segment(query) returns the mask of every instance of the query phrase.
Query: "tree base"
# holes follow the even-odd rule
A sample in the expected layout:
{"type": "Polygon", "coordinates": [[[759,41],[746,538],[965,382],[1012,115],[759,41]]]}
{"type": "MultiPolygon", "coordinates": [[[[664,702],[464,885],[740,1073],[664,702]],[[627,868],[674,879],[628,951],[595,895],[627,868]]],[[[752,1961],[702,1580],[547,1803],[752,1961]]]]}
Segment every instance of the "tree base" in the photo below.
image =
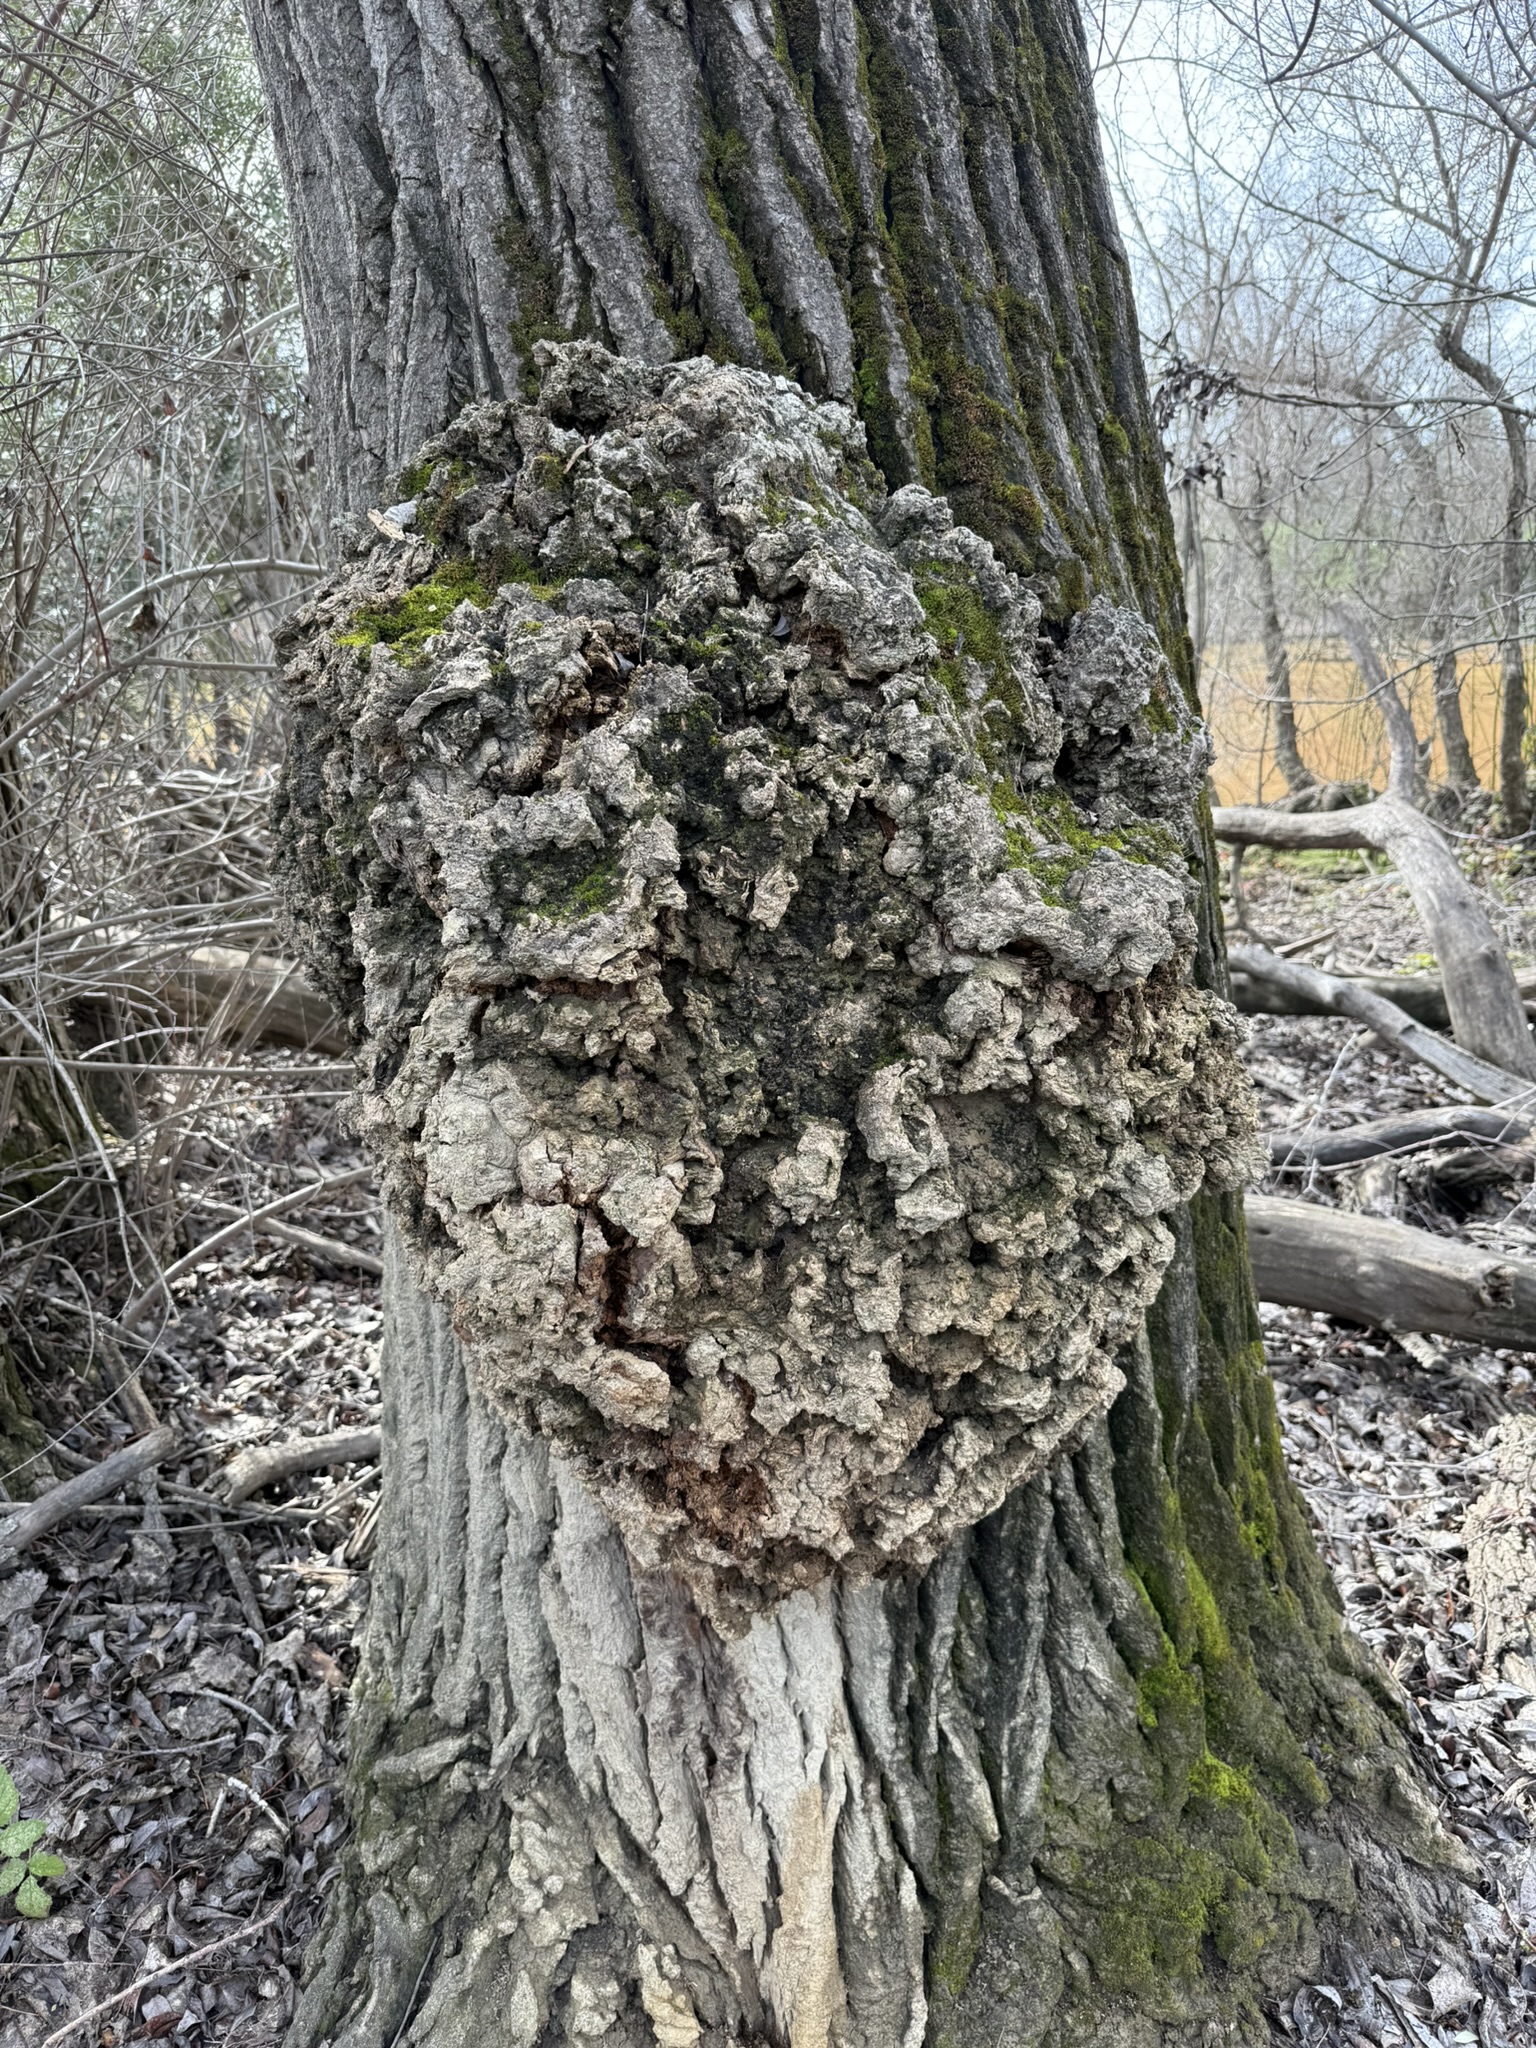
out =
{"type": "Polygon", "coordinates": [[[386,1529],[352,1713],[349,1773],[353,1833],[289,2048],[543,2048],[600,2039],[621,2048],[885,2048],[1069,2039],[1101,2048],[1268,2040],[1263,2010],[1349,1939],[1393,1974],[1465,1914],[1457,1861],[1416,1784],[1384,1676],[1340,1630],[1314,1557],[1284,1491],[1267,1537],[1206,1526],[1195,1468],[1212,1460],[1199,1400],[1184,1409],[1182,1514],[1166,1484],[1157,1363],[1178,1353],[1179,1286],[1171,1286],[1114,1414],[1047,1478],[1028,1484],[915,1584],[832,1584],[794,1597],[735,1641],[719,1636],[676,1583],[633,1571],[612,1525],[544,1446],[509,1436],[474,1384],[444,1318],[395,1273],[386,1372],[386,1529]]]}

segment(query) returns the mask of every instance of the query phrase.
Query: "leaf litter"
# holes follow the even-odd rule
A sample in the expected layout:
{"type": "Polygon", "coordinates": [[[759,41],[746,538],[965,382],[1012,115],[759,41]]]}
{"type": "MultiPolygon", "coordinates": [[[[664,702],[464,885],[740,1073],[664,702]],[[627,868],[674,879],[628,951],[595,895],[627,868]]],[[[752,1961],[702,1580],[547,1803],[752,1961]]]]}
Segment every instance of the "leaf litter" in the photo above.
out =
{"type": "MultiPolygon", "coordinates": [[[[200,1966],[156,1974],[138,1996],[80,2027],[71,2039],[96,2045],[158,2039],[259,2048],[281,2041],[345,1827],[340,1800],[341,1726],[379,1493],[376,1465],[316,1473],[215,1512],[217,1473],[240,1448],[378,1423],[378,1282],[291,1245],[248,1234],[174,1284],[176,1316],[145,1350],[123,1350],[160,1417],[178,1427],[183,1446],[115,1503],[85,1511],[21,1554],[19,1569],[0,1581],[0,1758],[15,1776],[23,1815],[48,1822],[46,1842],[67,1864],[47,1920],[0,1916],[0,2048],[35,2048],[67,2020],[182,1957],[233,1936],[200,1966]]],[[[267,1086],[232,1084],[219,1109],[221,1167],[194,1191],[248,1207],[365,1163],[330,1102],[281,1085],[286,1056],[271,1053],[267,1086]]],[[[136,1433],[84,1375],[48,1396],[56,1474],[95,1463],[136,1433]]],[[[305,1204],[305,1226],[368,1252],[379,1245],[370,1183],[305,1204]]],[[[42,1279],[26,1307],[42,1351],[88,1348],[79,1306],[42,1279]]],[[[224,1220],[213,1213],[192,1224],[195,1239],[224,1220]]]]}
{"type": "MultiPolygon", "coordinates": [[[[1526,2048],[1536,2040],[1536,1669],[1528,1692],[1483,1663],[1469,1585],[1464,1527],[1468,1511],[1493,1478],[1492,1436],[1506,1416],[1533,1414],[1533,1354],[1493,1350],[1438,1337],[1392,1337],[1296,1309],[1263,1304],[1261,1316],[1289,1468],[1305,1498],[1352,1627],[1392,1675],[1419,1762],[1444,1826],[1472,1856],[1481,1874],[1457,1965],[1408,1954],[1386,1974],[1345,1945],[1339,1982],[1305,1987],[1275,2010],[1276,2039],[1321,2047],[1526,2048]]],[[[1330,1017],[1251,1017],[1247,1055],[1267,1130],[1335,1128],[1454,1100],[1454,1091],[1402,1056],[1380,1050],[1351,1021],[1330,1017]]],[[[1364,873],[1351,861],[1331,876],[1277,861],[1245,872],[1247,913],[1266,938],[1284,943],[1326,933],[1314,957],[1336,972],[1432,972],[1412,905],[1396,876],[1364,873]]],[[[1274,1173],[1268,1192],[1393,1215],[1417,1227],[1536,1260],[1536,1209],[1528,1182],[1442,1192],[1422,1174],[1375,1175],[1368,1169],[1274,1173]]],[[[1489,865],[1482,876],[1501,935],[1516,960],[1536,949],[1536,924],[1519,890],[1489,865]]]]}

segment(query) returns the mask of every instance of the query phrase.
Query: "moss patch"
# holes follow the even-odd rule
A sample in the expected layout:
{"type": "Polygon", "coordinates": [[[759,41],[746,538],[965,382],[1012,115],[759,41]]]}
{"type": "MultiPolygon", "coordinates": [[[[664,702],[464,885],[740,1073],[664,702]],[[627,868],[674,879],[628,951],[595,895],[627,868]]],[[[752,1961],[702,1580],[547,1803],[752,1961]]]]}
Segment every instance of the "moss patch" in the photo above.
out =
{"type": "Polygon", "coordinates": [[[467,601],[483,609],[494,595],[473,563],[461,559],[444,562],[429,578],[408,588],[400,597],[383,606],[361,605],[353,616],[353,630],[338,636],[338,644],[364,649],[378,643],[391,646],[400,660],[408,663],[419,654],[429,638],[441,628],[459,604],[467,601]]]}

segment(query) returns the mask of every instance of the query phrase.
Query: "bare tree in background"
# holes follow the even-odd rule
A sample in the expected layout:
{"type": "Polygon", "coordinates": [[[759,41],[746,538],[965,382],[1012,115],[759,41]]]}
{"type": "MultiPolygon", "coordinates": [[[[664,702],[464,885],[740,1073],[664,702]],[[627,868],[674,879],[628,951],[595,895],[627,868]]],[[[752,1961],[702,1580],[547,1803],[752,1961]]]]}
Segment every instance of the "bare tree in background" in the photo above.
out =
{"type": "MultiPolygon", "coordinates": [[[[1298,24],[1281,8],[1233,18],[1175,7],[1137,13],[1129,42],[1103,37],[1108,66],[1150,64],[1178,78],[1182,119],[1149,144],[1144,118],[1123,136],[1122,186],[1139,185],[1138,256],[1170,307],[1170,338],[1182,359],[1234,382],[1240,399],[1227,420],[1229,467],[1262,448],[1279,422],[1311,410],[1314,456],[1288,470],[1265,454],[1265,471],[1296,522],[1284,603],[1298,632],[1321,633],[1331,599],[1347,589],[1368,609],[1401,672],[1429,671],[1451,788],[1470,791],[1476,779],[1456,692],[1457,657],[1493,642],[1500,668],[1498,779],[1506,830],[1526,827],[1523,609],[1531,571],[1526,545],[1525,423],[1530,370],[1524,319],[1530,252],[1529,150],[1521,123],[1530,87],[1519,45],[1495,8],[1437,23],[1468,59],[1447,68],[1425,31],[1391,25],[1392,10],[1365,4],[1316,19],[1297,48],[1298,24]],[[1149,149],[1163,180],[1161,201],[1145,191],[1149,149]],[[1490,497],[1502,507],[1497,527],[1486,518],[1490,497]]],[[[1265,608],[1250,547],[1246,610],[1256,620],[1265,608]]]]}

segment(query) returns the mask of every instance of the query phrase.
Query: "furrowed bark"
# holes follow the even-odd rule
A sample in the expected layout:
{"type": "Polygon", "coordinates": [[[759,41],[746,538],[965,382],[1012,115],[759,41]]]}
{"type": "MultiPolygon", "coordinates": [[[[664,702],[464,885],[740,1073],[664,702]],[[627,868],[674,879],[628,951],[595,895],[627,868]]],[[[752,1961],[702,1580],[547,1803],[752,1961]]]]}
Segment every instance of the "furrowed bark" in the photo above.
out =
{"type": "MultiPolygon", "coordinates": [[[[1433,1860],[1426,1818],[1362,1656],[1344,1635],[1278,1450],[1266,1382],[1234,1439],[1226,1389],[1202,1380],[1199,1285],[1241,1248],[1232,1206],[1203,1201],[1110,1424],[962,1539],[921,1580],[823,1584],[724,1640],[671,1579],[644,1573],[556,1452],[508,1432],[477,1387],[441,1312],[397,1280],[385,1342],[385,1495],[399,1504],[382,1537],[349,1739],[353,1831],[325,1940],[312,1961],[290,2048],[605,2040],[623,2048],[673,2043],[970,2043],[980,2040],[1202,2041],[1211,2022],[1258,2043],[1268,2030],[1230,1994],[1242,1974],[1274,1987],[1319,1964],[1315,1916],[1355,1911],[1354,1878],[1406,1850],[1433,1860]],[[1333,1747],[1364,1748],[1329,1802],[1297,1728],[1333,1747]],[[1238,1517],[1257,1515],[1279,1577],[1243,1549],[1238,1517]],[[1206,1918],[1232,1969],[1206,1972],[1196,1960],[1206,1918]]],[[[1387,1920],[1407,1940],[1443,1909],[1428,1871],[1393,1861],[1404,1888],[1387,1920]]]]}
{"type": "Polygon", "coordinates": [[[1283,849],[1368,848],[1384,853],[1398,869],[1423,920],[1442,971],[1443,984],[1457,1042],[1479,1058],[1523,1077],[1536,1078],[1536,1052],[1514,975],[1483,908],[1442,835],[1420,811],[1392,796],[1350,809],[1308,814],[1274,812],[1255,807],[1219,807],[1212,812],[1216,835],[1223,841],[1283,849]]]}
{"type": "MultiPolygon", "coordinates": [[[[733,1622],[624,1542],[565,1452],[510,1425],[436,1306],[398,1268],[386,1286],[384,1521],[352,1726],[349,1845],[293,2033],[293,2048],[545,2048],[599,2038],[623,2048],[867,2048],[1076,2038],[1103,2048],[1267,2038],[1263,2002],[1311,1971],[1344,1924],[1363,1942],[1420,1941],[1454,1895],[1451,1857],[1416,1790],[1386,1683],[1349,1639],[1283,1465],[1234,1199],[1205,1196],[1170,1212],[1174,1252],[1146,1329],[1112,1360],[1126,1387],[992,1514],[952,1536],[927,1568],[871,1579],[839,1571],[733,1622]]],[[[716,4],[555,17],[530,0],[492,18],[464,2],[251,0],[251,18],[293,205],[323,467],[338,512],[376,505],[387,480],[451,531],[451,492],[483,485],[414,459],[470,397],[532,399],[537,340],[583,334],[642,364],[706,353],[789,374],[856,409],[887,487],[927,482],[1031,584],[1053,650],[1098,593],[1150,620],[1186,693],[1190,671],[1175,557],[1121,253],[1100,165],[1079,25],[1060,0],[937,11],[794,0],[777,16],[716,4]]],[[[1222,986],[1210,843],[1197,863],[1198,980],[1222,986]]],[[[321,846],[341,898],[373,857],[362,817],[321,846]]],[[[438,560],[418,530],[409,575],[379,556],[380,592],[399,602],[438,560]]],[[[562,503],[591,456],[565,442],[539,487],[562,503]]],[[[555,982],[554,1005],[595,1003],[591,984],[555,982]]],[[[618,677],[654,652],[613,642],[618,677]]],[[[942,635],[958,670],[973,620],[942,635]]],[[[306,948],[345,950],[344,917],[306,948]]]]}

